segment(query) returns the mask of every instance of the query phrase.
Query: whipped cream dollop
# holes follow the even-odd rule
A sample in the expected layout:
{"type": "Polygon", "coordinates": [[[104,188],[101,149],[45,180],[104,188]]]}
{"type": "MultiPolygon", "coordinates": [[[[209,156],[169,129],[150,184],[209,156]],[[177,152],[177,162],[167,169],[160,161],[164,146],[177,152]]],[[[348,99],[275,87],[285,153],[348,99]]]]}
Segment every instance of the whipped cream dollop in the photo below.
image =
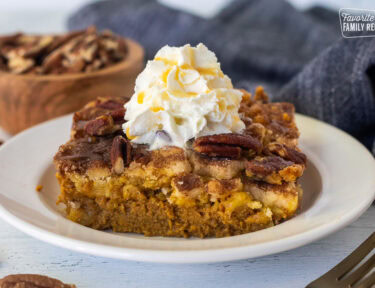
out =
{"type": "Polygon", "coordinates": [[[158,149],[164,146],[176,146],[184,148],[187,142],[193,138],[207,135],[225,133],[240,133],[245,127],[239,116],[238,110],[242,99],[242,92],[233,88],[230,78],[223,73],[214,53],[202,44],[195,47],[188,45],[181,47],[173,47],[165,46],[158,51],[154,59],[148,62],[143,72],[140,73],[136,80],[135,91],[129,102],[125,104],[126,111],[124,129],[127,136],[132,142],[140,144],[148,144],[150,150],[158,149]]]}

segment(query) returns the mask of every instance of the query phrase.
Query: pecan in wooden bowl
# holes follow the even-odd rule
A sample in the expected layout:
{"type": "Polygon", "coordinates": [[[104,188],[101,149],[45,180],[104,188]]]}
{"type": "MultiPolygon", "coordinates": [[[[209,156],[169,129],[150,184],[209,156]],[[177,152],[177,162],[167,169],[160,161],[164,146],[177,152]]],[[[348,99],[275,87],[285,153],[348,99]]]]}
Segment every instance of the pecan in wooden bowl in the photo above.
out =
{"type": "Polygon", "coordinates": [[[99,32],[94,27],[90,27],[85,30],[72,32],[62,35],[26,35],[21,33],[0,37],[0,126],[12,134],[17,133],[29,127],[49,119],[76,111],[86,103],[103,95],[109,95],[117,97],[128,98],[132,95],[136,78],[144,66],[144,51],[141,45],[134,41],[114,34],[108,30],[99,32]]]}

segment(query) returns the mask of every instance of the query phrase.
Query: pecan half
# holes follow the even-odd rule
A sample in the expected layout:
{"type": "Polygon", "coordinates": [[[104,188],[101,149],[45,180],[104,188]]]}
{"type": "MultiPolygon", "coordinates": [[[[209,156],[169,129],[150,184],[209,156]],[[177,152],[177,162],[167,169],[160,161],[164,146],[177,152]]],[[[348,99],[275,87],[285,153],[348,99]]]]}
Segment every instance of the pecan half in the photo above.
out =
{"type": "Polygon", "coordinates": [[[8,60],[8,66],[12,73],[19,74],[29,71],[34,65],[34,60],[15,56],[17,57],[13,57],[8,60]]]}
{"type": "Polygon", "coordinates": [[[87,64],[84,71],[87,72],[92,72],[98,70],[105,65],[104,64],[100,59],[96,59],[91,63],[87,64]]]}
{"type": "Polygon", "coordinates": [[[55,38],[51,45],[48,48],[46,52],[49,53],[53,51],[54,51],[68,42],[72,39],[82,35],[85,33],[85,30],[80,30],[82,31],[76,31],[70,32],[55,38]]]}
{"type": "Polygon", "coordinates": [[[63,66],[65,69],[65,73],[77,73],[83,70],[86,64],[85,60],[79,58],[74,61],[65,60],[62,62],[63,66]]]}
{"type": "Polygon", "coordinates": [[[29,58],[31,57],[33,58],[37,57],[43,53],[52,43],[55,37],[51,36],[41,36],[40,38],[34,37],[31,44],[30,42],[28,45],[23,46],[23,52],[21,56],[29,58]]]}
{"type": "Polygon", "coordinates": [[[250,171],[255,175],[258,175],[259,177],[266,176],[276,171],[282,170],[284,168],[288,166],[293,165],[293,162],[284,160],[280,157],[276,156],[269,156],[265,157],[260,157],[247,162],[246,168],[250,171]]]}
{"type": "Polygon", "coordinates": [[[126,112],[125,108],[119,108],[121,109],[114,110],[109,113],[110,117],[111,115],[113,119],[116,123],[120,123],[123,124],[125,122],[124,115],[125,117],[125,112],[126,112]]]}
{"type": "Polygon", "coordinates": [[[80,110],[75,113],[73,117],[73,122],[71,135],[73,139],[89,136],[103,136],[118,132],[121,128],[123,123],[125,122],[124,118],[125,112],[124,104],[125,100],[117,98],[111,99],[101,97],[88,103],[80,110]],[[99,118],[104,115],[105,117],[99,118]],[[113,121],[109,118],[112,117],[113,121]]]}
{"type": "Polygon", "coordinates": [[[291,161],[297,164],[301,164],[305,165],[307,160],[306,155],[301,152],[287,146],[283,144],[273,142],[268,144],[266,148],[264,149],[266,154],[271,155],[277,155],[283,158],[284,159],[291,161]]]}
{"type": "Polygon", "coordinates": [[[28,288],[76,288],[76,286],[72,284],[65,284],[59,280],[45,276],[41,275],[33,274],[17,274],[13,275],[9,275],[1,279],[0,280],[0,288],[19,288],[23,287],[28,288]]]}
{"type": "Polygon", "coordinates": [[[42,73],[46,74],[56,70],[57,68],[62,66],[62,64],[64,57],[60,50],[56,50],[47,56],[44,60],[41,67],[42,71],[42,73]]]}
{"type": "Polygon", "coordinates": [[[119,135],[115,137],[112,143],[111,152],[111,160],[112,168],[115,173],[119,174],[123,173],[124,169],[130,164],[131,160],[131,144],[128,139],[124,138],[124,137],[119,135]]]}
{"type": "Polygon", "coordinates": [[[107,135],[111,134],[120,129],[120,127],[116,126],[112,117],[113,116],[107,115],[102,115],[100,116],[87,122],[84,127],[86,133],[91,136],[100,136],[107,135]]]}
{"type": "Polygon", "coordinates": [[[98,102],[94,105],[97,107],[110,110],[115,110],[124,109],[124,104],[120,102],[113,99],[98,99],[98,102]]]}
{"type": "Polygon", "coordinates": [[[199,196],[200,194],[204,192],[205,189],[204,184],[202,179],[199,175],[193,174],[187,174],[185,175],[178,176],[174,178],[173,177],[171,184],[175,191],[176,191],[177,195],[181,195],[187,197],[195,198],[199,196]]]}
{"type": "Polygon", "coordinates": [[[194,150],[199,153],[204,154],[211,157],[224,157],[237,159],[241,157],[242,149],[239,147],[224,145],[218,145],[210,144],[208,145],[194,145],[194,150]]]}
{"type": "Polygon", "coordinates": [[[250,135],[245,135],[229,133],[230,134],[221,134],[205,136],[197,138],[193,143],[193,147],[195,151],[206,155],[212,157],[224,157],[235,158],[237,159],[241,157],[243,151],[249,150],[257,154],[261,152],[262,148],[262,145],[258,139],[250,135]]]}
{"type": "Polygon", "coordinates": [[[257,180],[261,180],[273,184],[282,184],[282,181],[289,182],[293,182],[297,180],[303,174],[304,168],[302,165],[293,163],[292,161],[288,161],[278,156],[268,156],[264,157],[257,157],[252,160],[247,162],[246,167],[246,175],[251,178],[257,180]]]}

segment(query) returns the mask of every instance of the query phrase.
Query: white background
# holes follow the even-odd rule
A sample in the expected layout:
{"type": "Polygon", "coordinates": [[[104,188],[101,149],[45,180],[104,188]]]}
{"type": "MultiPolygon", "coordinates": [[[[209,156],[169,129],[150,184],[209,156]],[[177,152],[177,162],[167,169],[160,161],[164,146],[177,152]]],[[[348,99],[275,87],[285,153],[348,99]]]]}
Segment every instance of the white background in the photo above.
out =
{"type": "MultiPolygon", "coordinates": [[[[96,0],[60,0],[56,1],[46,0],[0,0],[0,33],[9,33],[19,31],[39,33],[60,32],[65,30],[65,23],[67,15],[73,12],[86,3],[91,2],[96,0]]],[[[287,0],[300,9],[305,9],[316,4],[333,8],[333,9],[344,8],[360,8],[375,9],[375,1],[371,0],[287,0]]],[[[186,6],[186,1],[189,7],[184,8],[190,11],[194,11],[202,16],[208,16],[212,14],[223,5],[232,0],[191,0],[187,1],[179,0],[159,0],[162,2],[167,2],[172,6],[186,6]]]]}

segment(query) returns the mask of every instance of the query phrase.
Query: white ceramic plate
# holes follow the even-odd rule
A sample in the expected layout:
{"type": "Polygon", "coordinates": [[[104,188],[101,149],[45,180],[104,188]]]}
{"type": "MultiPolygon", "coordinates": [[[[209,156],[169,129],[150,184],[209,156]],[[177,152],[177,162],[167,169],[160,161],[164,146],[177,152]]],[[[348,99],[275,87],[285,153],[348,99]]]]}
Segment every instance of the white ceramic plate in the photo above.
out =
{"type": "Polygon", "coordinates": [[[81,252],[105,257],[154,262],[187,263],[227,261],[262,256],[295,248],[314,241],[334,232],[355,220],[367,209],[375,197],[375,161],[371,154],[358,142],[350,136],[333,127],[308,117],[297,115],[297,123],[301,131],[300,146],[309,159],[308,167],[301,181],[304,191],[304,195],[301,212],[294,218],[274,227],[256,232],[238,236],[216,239],[186,239],[155,237],[149,238],[140,235],[97,231],[69,221],[62,216],[55,204],[59,189],[52,164],[52,159],[59,146],[68,140],[71,122],[71,115],[51,121],[28,130],[11,139],[0,148],[0,216],[5,220],[19,229],[32,236],[55,245],[81,252]],[[43,192],[35,192],[36,185],[43,185],[43,192]]]}

